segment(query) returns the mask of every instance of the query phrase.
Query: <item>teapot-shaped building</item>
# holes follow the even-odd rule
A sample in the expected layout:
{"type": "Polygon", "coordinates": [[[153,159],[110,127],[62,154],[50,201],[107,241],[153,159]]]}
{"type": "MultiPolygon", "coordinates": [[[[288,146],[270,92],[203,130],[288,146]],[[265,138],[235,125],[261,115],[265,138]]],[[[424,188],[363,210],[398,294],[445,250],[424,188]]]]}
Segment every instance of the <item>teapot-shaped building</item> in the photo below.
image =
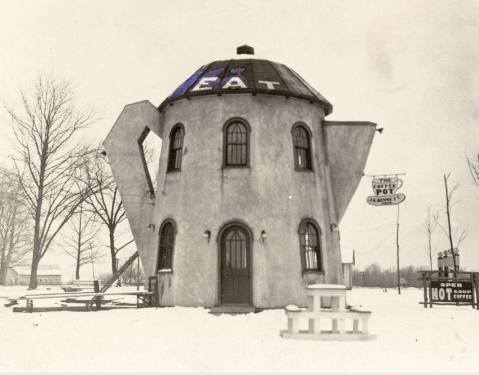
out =
{"type": "MultiPolygon", "coordinates": [[[[271,61],[249,58],[241,58],[213,62],[200,68],[157,108],[147,101],[126,105],[103,144],[118,186],[146,275],[158,277],[160,305],[207,306],[246,304],[258,308],[280,307],[289,304],[305,305],[305,285],[312,283],[342,283],[342,272],[338,225],[361,178],[376,127],[375,123],[326,121],[324,117],[332,112],[332,105],[288,66],[271,61]],[[142,143],[150,130],[163,139],[155,190],[146,166],[142,143]]],[[[238,53],[251,53],[252,47],[238,47],[238,53]]]]}

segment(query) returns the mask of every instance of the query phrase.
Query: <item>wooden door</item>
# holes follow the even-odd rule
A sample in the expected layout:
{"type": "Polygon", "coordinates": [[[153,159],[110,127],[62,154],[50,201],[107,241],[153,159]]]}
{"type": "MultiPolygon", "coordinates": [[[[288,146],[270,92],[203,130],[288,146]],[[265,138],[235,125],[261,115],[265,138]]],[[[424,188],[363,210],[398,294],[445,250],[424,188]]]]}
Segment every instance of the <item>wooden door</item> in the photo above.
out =
{"type": "Polygon", "coordinates": [[[222,236],[221,243],[221,303],[226,304],[250,304],[251,285],[250,264],[250,239],[247,231],[242,227],[238,225],[234,225],[225,230],[222,236]]]}

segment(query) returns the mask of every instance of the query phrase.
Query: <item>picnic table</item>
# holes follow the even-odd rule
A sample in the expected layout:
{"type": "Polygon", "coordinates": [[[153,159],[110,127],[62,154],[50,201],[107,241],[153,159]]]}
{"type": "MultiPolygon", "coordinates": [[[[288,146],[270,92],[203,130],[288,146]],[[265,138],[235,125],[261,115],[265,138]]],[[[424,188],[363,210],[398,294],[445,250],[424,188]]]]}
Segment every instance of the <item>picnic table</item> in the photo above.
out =
{"type": "Polygon", "coordinates": [[[285,311],[287,316],[288,326],[287,330],[280,331],[280,335],[285,338],[327,340],[366,340],[374,337],[368,333],[368,321],[372,312],[357,309],[347,306],[346,299],[347,288],[343,285],[335,284],[314,284],[306,287],[306,292],[308,299],[308,306],[303,308],[292,305],[286,306],[285,311]],[[320,324],[324,321],[330,322],[331,330],[321,330],[320,324]],[[308,320],[308,330],[300,330],[299,326],[301,321],[308,320]],[[352,331],[346,331],[346,322],[352,320],[352,331]],[[361,320],[361,330],[359,330],[359,323],[361,320]]]}

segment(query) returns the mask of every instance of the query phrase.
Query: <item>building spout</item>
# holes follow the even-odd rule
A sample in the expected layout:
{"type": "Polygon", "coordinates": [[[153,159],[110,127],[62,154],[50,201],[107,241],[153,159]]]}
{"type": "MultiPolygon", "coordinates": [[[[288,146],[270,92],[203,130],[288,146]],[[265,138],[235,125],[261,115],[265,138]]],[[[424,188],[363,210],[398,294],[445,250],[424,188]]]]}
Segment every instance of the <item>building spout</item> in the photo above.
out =
{"type": "Polygon", "coordinates": [[[126,105],[114,125],[103,144],[110,164],[115,181],[118,187],[134,239],[141,257],[148,244],[151,230],[148,226],[152,219],[154,203],[154,195],[153,188],[146,164],[142,144],[147,134],[152,131],[160,137],[160,112],[148,100],[137,103],[126,105]]]}
{"type": "Polygon", "coordinates": [[[371,122],[353,122],[331,121],[323,121],[326,147],[326,152],[329,169],[331,184],[337,223],[341,220],[350,201],[361,179],[375,132],[376,128],[376,124],[371,122]]]}

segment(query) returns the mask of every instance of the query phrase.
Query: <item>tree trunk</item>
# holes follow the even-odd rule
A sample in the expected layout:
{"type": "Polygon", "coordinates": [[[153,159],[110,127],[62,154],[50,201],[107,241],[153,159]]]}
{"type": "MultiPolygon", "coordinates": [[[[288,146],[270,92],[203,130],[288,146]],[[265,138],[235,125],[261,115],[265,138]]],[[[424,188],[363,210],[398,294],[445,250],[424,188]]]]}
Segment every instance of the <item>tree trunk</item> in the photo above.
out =
{"type": "Polygon", "coordinates": [[[16,228],[16,222],[17,206],[15,205],[12,215],[9,235],[7,255],[4,264],[5,273],[0,276],[0,284],[5,285],[6,281],[7,271],[10,266],[13,254],[15,250],[14,247],[15,246],[14,241],[15,234],[16,228]]]}
{"type": "Polygon", "coordinates": [[[38,266],[42,255],[41,240],[41,232],[40,228],[41,224],[42,212],[44,196],[44,185],[46,165],[47,161],[49,137],[47,133],[45,141],[43,140],[41,155],[38,186],[36,201],[34,220],[34,225],[33,248],[31,271],[29,286],[29,289],[36,289],[38,285],[37,274],[38,266]]]}
{"type": "Polygon", "coordinates": [[[430,268],[431,272],[433,270],[432,257],[432,245],[431,241],[432,231],[430,213],[430,207],[428,207],[428,218],[427,225],[428,225],[427,229],[428,235],[428,244],[429,254],[430,268]]]}
{"type": "Polygon", "coordinates": [[[79,280],[80,278],[80,264],[79,253],[78,256],[76,265],[76,269],[75,276],[76,280],[79,280]]]}
{"type": "Polygon", "coordinates": [[[36,257],[34,253],[33,259],[32,257],[31,273],[30,277],[29,288],[27,289],[36,289],[38,286],[38,280],[37,275],[38,267],[40,260],[40,256],[36,257]]]}
{"type": "MultiPolygon", "coordinates": [[[[115,228],[113,227],[109,227],[109,231],[110,251],[111,257],[112,275],[114,276],[118,276],[118,272],[117,261],[115,245],[115,236],[114,238],[115,228]]],[[[121,281],[118,277],[118,283],[121,287],[121,281]]]]}
{"type": "Polygon", "coordinates": [[[41,256],[40,255],[41,250],[40,245],[40,211],[37,205],[37,211],[35,217],[34,235],[33,242],[33,246],[32,259],[30,279],[29,285],[29,289],[36,289],[38,285],[37,280],[37,271],[41,256]]]}
{"type": "Polygon", "coordinates": [[[447,179],[446,175],[444,175],[444,179],[446,195],[446,208],[448,228],[448,235],[450,244],[450,248],[452,253],[453,260],[453,264],[454,272],[457,271],[456,261],[453,243],[452,232],[451,224],[450,203],[450,199],[449,195],[447,179]]]}
{"type": "Polygon", "coordinates": [[[35,232],[34,237],[33,250],[31,268],[30,278],[29,285],[29,289],[36,289],[38,285],[37,274],[38,267],[40,260],[41,256],[40,255],[40,251],[41,251],[40,247],[39,228],[37,234],[37,222],[35,225],[35,232]]]}
{"type": "Polygon", "coordinates": [[[6,260],[6,245],[5,240],[2,245],[0,263],[0,285],[6,285],[6,278],[8,267],[6,260]]]}
{"type": "Polygon", "coordinates": [[[0,266],[0,285],[6,285],[6,276],[7,278],[8,266],[7,268],[3,262],[0,266]]]}
{"type": "Polygon", "coordinates": [[[83,211],[82,204],[80,204],[79,225],[77,239],[77,248],[76,269],[76,275],[75,273],[76,280],[80,280],[80,274],[81,252],[82,248],[81,250],[82,243],[81,245],[82,229],[82,221],[83,211]]]}
{"type": "Polygon", "coordinates": [[[431,272],[433,270],[432,257],[431,240],[431,234],[429,231],[429,256],[430,264],[430,268],[431,272]]]}

